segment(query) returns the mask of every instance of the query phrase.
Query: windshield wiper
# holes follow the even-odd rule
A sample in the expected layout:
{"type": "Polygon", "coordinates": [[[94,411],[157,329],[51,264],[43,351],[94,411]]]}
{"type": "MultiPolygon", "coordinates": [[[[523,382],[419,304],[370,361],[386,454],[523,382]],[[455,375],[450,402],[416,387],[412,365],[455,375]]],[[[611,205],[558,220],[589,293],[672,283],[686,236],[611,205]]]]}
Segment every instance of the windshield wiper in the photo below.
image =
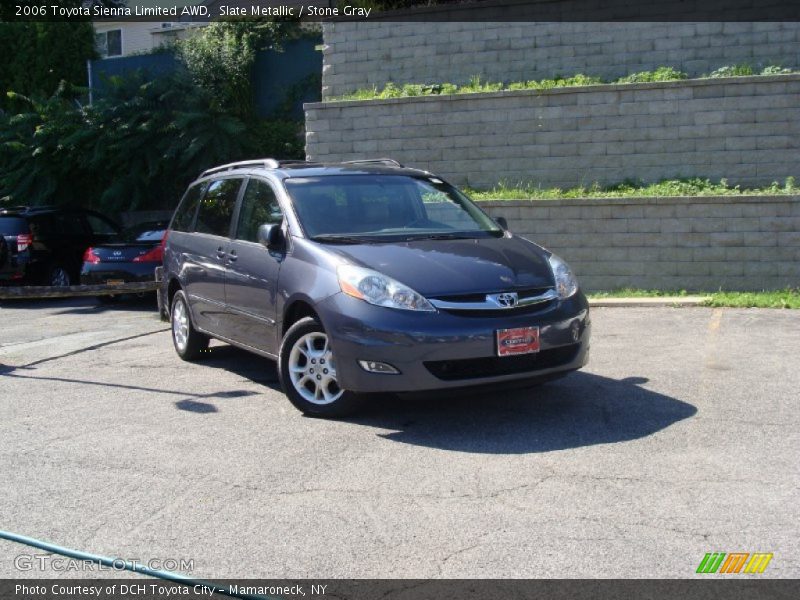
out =
{"type": "Polygon", "coordinates": [[[467,233],[432,233],[428,234],[420,234],[408,237],[407,241],[420,240],[441,240],[464,239],[475,239],[474,235],[467,233]]]}
{"type": "Polygon", "coordinates": [[[339,244],[360,244],[369,243],[373,241],[368,238],[352,236],[332,234],[320,235],[312,237],[311,239],[316,242],[339,244]]]}

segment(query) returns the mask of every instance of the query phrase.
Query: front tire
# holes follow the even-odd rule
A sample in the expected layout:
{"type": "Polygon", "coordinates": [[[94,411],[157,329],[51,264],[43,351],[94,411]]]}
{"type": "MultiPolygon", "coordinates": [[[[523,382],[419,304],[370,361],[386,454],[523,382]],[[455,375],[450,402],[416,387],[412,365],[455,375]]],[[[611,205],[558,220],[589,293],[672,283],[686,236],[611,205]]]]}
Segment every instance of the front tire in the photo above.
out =
{"type": "Polygon", "coordinates": [[[186,361],[195,361],[209,345],[209,337],[197,331],[191,321],[191,315],[184,291],[177,291],[173,297],[171,310],[172,338],[176,352],[180,358],[186,361]]]}
{"type": "Polygon", "coordinates": [[[312,317],[306,317],[293,324],[284,336],[279,355],[279,379],[285,393],[294,406],[304,414],[320,417],[341,417],[355,412],[362,404],[362,398],[356,394],[339,387],[336,370],[336,362],[327,334],[319,321],[312,317]]]}

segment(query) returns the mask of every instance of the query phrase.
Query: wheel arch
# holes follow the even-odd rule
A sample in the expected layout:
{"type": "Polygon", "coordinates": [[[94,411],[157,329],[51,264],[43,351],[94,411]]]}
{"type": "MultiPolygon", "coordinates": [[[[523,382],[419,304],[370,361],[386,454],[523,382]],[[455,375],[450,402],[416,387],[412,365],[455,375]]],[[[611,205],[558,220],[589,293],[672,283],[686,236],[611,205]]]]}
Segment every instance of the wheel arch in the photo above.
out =
{"type": "Polygon", "coordinates": [[[298,297],[286,304],[284,311],[280,329],[281,338],[283,338],[291,326],[302,318],[311,317],[320,320],[318,312],[314,309],[313,304],[308,298],[302,297],[298,297]]]}

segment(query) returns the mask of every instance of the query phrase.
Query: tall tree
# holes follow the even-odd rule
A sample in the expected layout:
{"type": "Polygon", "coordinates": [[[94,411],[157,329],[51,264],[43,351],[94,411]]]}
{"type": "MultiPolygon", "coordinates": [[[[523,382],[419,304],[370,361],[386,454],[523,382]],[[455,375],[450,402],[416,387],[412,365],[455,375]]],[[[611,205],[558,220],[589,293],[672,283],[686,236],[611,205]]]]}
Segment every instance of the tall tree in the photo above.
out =
{"type": "Polygon", "coordinates": [[[0,22],[0,53],[5,59],[0,61],[0,107],[8,107],[7,91],[12,90],[22,94],[48,97],[54,93],[62,80],[74,85],[87,86],[86,60],[95,57],[94,32],[91,23],[82,21],[58,22],[0,22]]]}

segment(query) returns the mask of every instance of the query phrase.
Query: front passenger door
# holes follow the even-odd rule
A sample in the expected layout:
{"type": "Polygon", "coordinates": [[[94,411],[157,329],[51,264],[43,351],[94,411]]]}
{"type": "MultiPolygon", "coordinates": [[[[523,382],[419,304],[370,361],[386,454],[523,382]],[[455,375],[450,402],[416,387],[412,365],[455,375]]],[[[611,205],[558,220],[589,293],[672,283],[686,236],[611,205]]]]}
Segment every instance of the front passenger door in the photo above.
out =
{"type": "Polygon", "coordinates": [[[246,185],[239,213],[234,239],[231,243],[226,284],[226,296],[233,330],[228,333],[230,338],[269,353],[276,354],[278,341],[276,330],[276,300],[278,277],[284,253],[269,250],[258,242],[257,232],[261,224],[282,224],[283,215],[272,187],[264,180],[251,178],[246,185]]]}

